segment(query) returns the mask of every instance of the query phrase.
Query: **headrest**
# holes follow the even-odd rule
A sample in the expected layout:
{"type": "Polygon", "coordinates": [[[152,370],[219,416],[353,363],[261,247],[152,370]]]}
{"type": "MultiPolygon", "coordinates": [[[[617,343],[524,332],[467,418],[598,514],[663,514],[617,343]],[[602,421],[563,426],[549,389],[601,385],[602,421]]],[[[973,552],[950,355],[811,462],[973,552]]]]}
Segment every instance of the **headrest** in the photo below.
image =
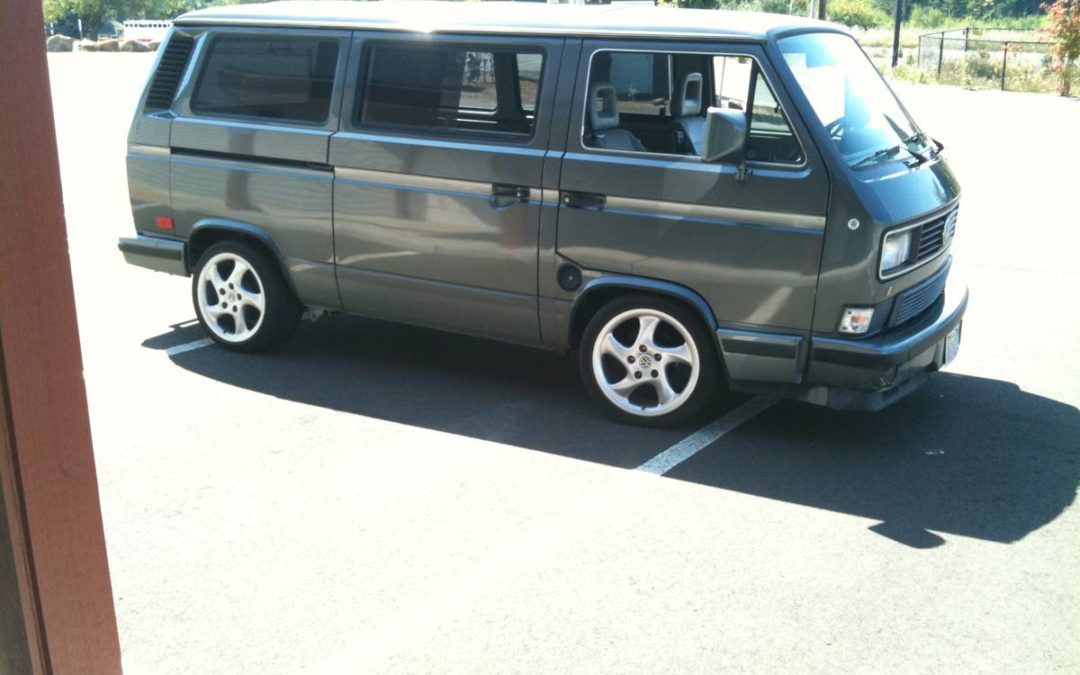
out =
{"type": "Polygon", "coordinates": [[[614,86],[606,82],[596,82],[591,85],[589,91],[589,114],[590,124],[593,132],[616,128],[619,126],[619,117],[616,90],[614,86]]]}
{"type": "Polygon", "coordinates": [[[691,72],[684,76],[680,89],[678,101],[675,112],[677,117],[688,117],[700,115],[703,107],[703,79],[701,73],[691,72]]]}

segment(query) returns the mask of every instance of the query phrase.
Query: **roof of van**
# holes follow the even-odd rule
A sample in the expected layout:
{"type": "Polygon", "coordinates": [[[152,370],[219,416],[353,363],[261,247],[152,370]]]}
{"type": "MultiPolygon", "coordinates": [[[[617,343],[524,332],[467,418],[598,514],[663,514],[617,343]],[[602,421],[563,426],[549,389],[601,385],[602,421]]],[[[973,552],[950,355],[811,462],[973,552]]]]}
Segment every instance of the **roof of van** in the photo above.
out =
{"type": "Polygon", "coordinates": [[[353,0],[287,1],[271,3],[217,6],[186,13],[174,21],[179,25],[209,25],[288,26],[407,31],[430,33],[466,33],[471,32],[532,35],[583,36],[645,36],[667,38],[691,38],[760,41],[785,33],[812,30],[844,31],[836,24],[786,15],[748,12],[662,8],[636,5],[576,5],[535,2],[485,2],[405,1],[359,2],[353,0]]]}

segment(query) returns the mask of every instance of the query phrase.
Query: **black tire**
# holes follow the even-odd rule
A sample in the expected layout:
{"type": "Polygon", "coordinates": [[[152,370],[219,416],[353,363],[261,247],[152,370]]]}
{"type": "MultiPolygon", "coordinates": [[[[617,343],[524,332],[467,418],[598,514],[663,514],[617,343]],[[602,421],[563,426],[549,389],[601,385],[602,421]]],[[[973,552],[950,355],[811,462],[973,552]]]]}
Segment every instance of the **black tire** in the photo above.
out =
{"type": "Polygon", "coordinates": [[[669,426],[684,423],[698,414],[712,399],[720,369],[714,341],[698,315],[679,302],[651,295],[630,295],[613,300],[599,310],[589,322],[584,332],[579,352],[579,366],[584,384],[590,395],[611,415],[623,423],[645,426],[669,426]],[[657,318],[656,339],[648,345],[657,349],[655,354],[649,349],[642,353],[635,339],[625,340],[630,333],[641,339],[641,318],[621,318],[634,313],[657,318]],[[618,346],[627,350],[617,359],[610,353],[593,353],[599,339],[606,339],[609,333],[618,341],[618,346]],[[621,380],[633,388],[624,401],[610,389],[621,380]],[[661,376],[676,397],[666,404],[661,399],[661,376]],[[695,367],[684,364],[682,355],[697,353],[696,378],[692,373],[695,367]],[[655,359],[656,353],[669,355],[667,363],[655,359]],[[672,405],[677,400],[681,401],[667,412],[662,412],[664,405],[672,405]],[[608,393],[601,387],[600,378],[604,378],[608,393]],[[682,331],[670,323],[669,319],[681,325],[682,331]],[[599,377],[594,364],[600,359],[599,377]],[[621,377],[616,362],[626,372],[621,377]],[[681,349],[681,343],[687,344],[688,351],[681,349]],[[631,381],[640,372],[641,380],[631,381]],[[610,323],[617,320],[614,331],[610,323]],[[616,404],[609,395],[621,401],[616,404]],[[681,379],[684,388],[677,388],[681,379]]]}
{"type": "Polygon", "coordinates": [[[285,279],[277,262],[262,249],[237,241],[224,241],[211,246],[202,254],[194,270],[192,286],[192,299],[199,322],[215,342],[227,349],[240,352],[256,352],[276,346],[289,337],[297,325],[302,308],[285,279]],[[204,277],[207,266],[212,263],[225,275],[230,271],[229,260],[239,258],[254,274],[241,272],[241,280],[235,283],[231,278],[218,285],[204,277]],[[243,303],[256,297],[255,286],[261,286],[262,310],[243,303]],[[204,312],[199,293],[205,294],[208,310],[204,312]],[[233,315],[242,317],[244,331],[236,329],[239,325],[233,315]],[[216,309],[222,313],[216,318],[207,314],[216,309]],[[222,296],[213,295],[218,303],[210,303],[211,295],[216,292],[222,296]]]}

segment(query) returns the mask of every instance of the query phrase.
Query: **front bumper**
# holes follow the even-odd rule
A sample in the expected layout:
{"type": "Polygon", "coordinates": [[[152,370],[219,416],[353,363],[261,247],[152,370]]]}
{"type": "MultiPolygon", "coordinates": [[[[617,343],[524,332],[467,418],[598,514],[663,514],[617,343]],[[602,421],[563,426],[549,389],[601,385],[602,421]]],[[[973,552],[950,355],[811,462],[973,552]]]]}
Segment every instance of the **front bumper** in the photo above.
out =
{"type": "Polygon", "coordinates": [[[131,238],[120,238],[118,246],[126,261],[130,264],[166,273],[185,276],[189,274],[186,262],[185,242],[164,238],[141,235],[131,238]]]}
{"type": "Polygon", "coordinates": [[[799,337],[768,334],[741,334],[737,331],[721,330],[718,335],[732,389],[796,399],[832,408],[852,410],[879,410],[908,394],[944,365],[946,336],[962,322],[969,296],[966,283],[951,274],[941,297],[917,318],[899,327],[866,339],[850,339],[822,336],[799,337]]]}
{"type": "Polygon", "coordinates": [[[815,391],[806,399],[835,409],[878,410],[901,398],[922,383],[928,375],[944,366],[946,336],[961,323],[968,304],[969,293],[966,285],[961,279],[950,276],[941,298],[918,319],[909,324],[877,336],[862,340],[825,337],[811,337],[807,382],[815,391]]]}

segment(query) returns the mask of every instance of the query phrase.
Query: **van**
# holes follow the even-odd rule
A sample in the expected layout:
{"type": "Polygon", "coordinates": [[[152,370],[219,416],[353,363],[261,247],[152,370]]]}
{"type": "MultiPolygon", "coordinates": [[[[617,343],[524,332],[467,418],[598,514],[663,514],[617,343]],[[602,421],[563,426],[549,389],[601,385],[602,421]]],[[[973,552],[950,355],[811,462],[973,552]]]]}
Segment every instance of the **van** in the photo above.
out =
{"type": "Polygon", "coordinates": [[[223,6],[195,11],[177,18],[161,48],[129,131],[127,165],[136,236],[118,242],[128,263],[190,277],[197,318],[213,340],[226,349],[249,352],[280,344],[305,313],[343,312],[577,353],[585,386],[599,404],[624,422],[653,425],[681,423],[702,410],[718,386],[845,409],[879,410],[912,390],[956,355],[969,291],[951,269],[960,187],[942,156],[942,144],[924,134],[851,36],[837,25],[787,16],[701,10],[501,3],[325,2],[223,6]]]}

